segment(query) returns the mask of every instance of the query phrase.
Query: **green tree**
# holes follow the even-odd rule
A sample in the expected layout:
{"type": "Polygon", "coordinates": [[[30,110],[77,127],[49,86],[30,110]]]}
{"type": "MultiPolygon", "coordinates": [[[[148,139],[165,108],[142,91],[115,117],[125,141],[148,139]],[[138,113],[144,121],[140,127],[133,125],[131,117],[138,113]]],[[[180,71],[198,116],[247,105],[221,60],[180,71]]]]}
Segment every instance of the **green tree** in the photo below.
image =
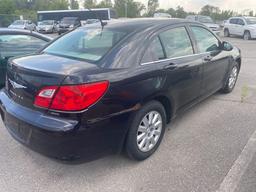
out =
{"type": "Polygon", "coordinates": [[[185,12],[183,7],[179,6],[176,8],[176,17],[179,18],[185,18],[187,16],[187,12],[185,12]]]}
{"type": "Polygon", "coordinates": [[[98,5],[97,4],[96,0],[85,0],[84,3],[84,8],[94,8],[98,5]]]}
{"type": "Polygon", "coordinates": [[[216,15],[220,13],[221,12],[219,8],[220,7],[217,7],[209,5],[205,5],[205,6],[201,8],[200,14],[208,16],[216,15]]]}
{"type": "Polygon", "coordinates": [[[114,7],[119,17],[126,17],[126,16],[131,18],[134,17],[140,17],[143,10],[145,10],[145,5],[141,3],[133,1],[134,0],[115,0],[115,2],[114,7]]]}
{"type": "Polygon", "coordinates": [[[96,6],[99,8],[109,8],[113,7],[112,1],[110,0],[103,0],[96,6]]]}
{"type": "Polygon", "coordinates": [[[158,0],[148,0],[148,16],[153,16],[153,15],[156,11],[159,6],[159,4],[158,0]]]}
{"type": "Polygon", "coordinates": [[[169,8],[167,11],[167,13],[171,15],[172,17],[176,17],[176,10],[172,8],[169,8]]]}
{"type": "Polygon", "coordinates": [[[70,8],[73,9],[79,9],[79,4],[77,0],[71,0],[70,3],[70,8]]]}
{"type": "Polygon", "coordinates": [[[0,14],[13,14],[15,10],[16,9],[15,4],[13,0],[0,0],[0,14]]]}
{"type": "Polygon", "coordinates": [[[50,2],[49,9],[52,10],[64,10],[69,8],[69,4],[68,0],[51,0],[50,2]]]}

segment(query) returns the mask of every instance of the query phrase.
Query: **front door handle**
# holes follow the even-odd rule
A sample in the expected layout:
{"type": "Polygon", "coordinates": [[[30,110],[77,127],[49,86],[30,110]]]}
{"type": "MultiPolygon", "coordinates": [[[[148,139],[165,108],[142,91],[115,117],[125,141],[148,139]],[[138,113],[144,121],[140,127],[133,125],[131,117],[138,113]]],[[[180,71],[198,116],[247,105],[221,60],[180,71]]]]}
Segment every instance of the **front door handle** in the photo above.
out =
{"type": "Polygon", "coordinates": [[[164,69],[172,70],[175,70],[177,67],[177,65],[173,63],[170,63],[166,65],[165,64],[164,69]]]}
{"type": "Polygon", "coordinates": [[[212,56],[208,55],[204,57],[203,60],[207,62],[211,61],[212,60],[212,56]]]}

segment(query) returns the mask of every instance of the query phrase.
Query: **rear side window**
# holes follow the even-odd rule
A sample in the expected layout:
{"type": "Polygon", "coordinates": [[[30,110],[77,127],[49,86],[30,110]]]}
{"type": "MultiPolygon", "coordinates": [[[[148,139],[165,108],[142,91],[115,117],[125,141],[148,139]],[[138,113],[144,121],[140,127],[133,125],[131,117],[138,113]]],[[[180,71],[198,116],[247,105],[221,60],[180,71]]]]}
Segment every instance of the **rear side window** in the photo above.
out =
{"type": "Polygon", "coordinates": [[[219,40],[208,30],[204,28],[200,27],[192,26],[194,27],[191,27],[193,33],[197,42],[197,45],[200,53],[209,52],[219,50],[219,40]]]}
{"type": "Polygon", "coordinates": [[[161,43],[159,39],[159,37],[156,37],[151,43],[147,50],[146,51],[142,60],[142,63],[150,62],[155,61],[162,60],[160,59],[165,59],[165,57],[163,49],[161,43]]]}
{"type": "Polygon", "coordinates": [[[10,57],[23,55],[28,54],[35,52],[40,49],[47,44],[47,42],[32,36],[26,35],[0,35],[0,52],[2,57],[10,57]]]}
{"type": "Polygon", "coordinates": [[[160,34],[160,38],[163,43],[164,48],[166,53],[167,58],[171,58],[189,55],[192,55],[193,53],[193,48],[190,39],[186,30],[185,27],[181,27],[177,28],[171,29],[160,34]]]}

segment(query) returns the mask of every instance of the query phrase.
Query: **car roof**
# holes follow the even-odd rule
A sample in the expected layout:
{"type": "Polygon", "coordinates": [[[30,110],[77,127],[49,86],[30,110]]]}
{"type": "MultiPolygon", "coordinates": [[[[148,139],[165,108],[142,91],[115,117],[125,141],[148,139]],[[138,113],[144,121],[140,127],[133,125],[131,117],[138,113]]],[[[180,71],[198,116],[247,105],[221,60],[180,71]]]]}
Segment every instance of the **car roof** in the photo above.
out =
{"type": "MultiPolygon", "coordinates": [[[[194,23],[198,24],[197,22],[189,21],[185,19],[169,18],[137,18],[135,19],[118,19],[107,21],[107,26],[106,24],[105,28],[114,28],[126,31],[130,31],[141,30],[149,28],[149,27],[160,28],[167,26],[184,23],[194,23]]],[[[88,27],[85,24],[84,28],[88,27]]]]}
{"type": "Polygon", "coordinates": [[[48,36],[44,35],[43,35],[39,33],[30,31],[28,30],[16,29],[4,28],[0,28],[0,35],[3,34],[8,35],[6,34],[22,35],[30,35],[46,41],[49,42],[53,40],[54,39],[48,36]]]}

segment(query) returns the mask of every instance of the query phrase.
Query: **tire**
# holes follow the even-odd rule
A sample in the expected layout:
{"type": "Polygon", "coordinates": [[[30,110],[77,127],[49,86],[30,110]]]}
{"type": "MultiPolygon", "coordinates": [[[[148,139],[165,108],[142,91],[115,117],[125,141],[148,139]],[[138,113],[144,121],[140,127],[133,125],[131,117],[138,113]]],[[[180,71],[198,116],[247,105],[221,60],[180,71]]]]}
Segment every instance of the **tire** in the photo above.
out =
{"type": "Polygon", "coordinates": [[[237,62],[237,64],[233,66],[229,73],[227,81],[225,84],[225,85],[221,91],[223,93],[231,93],[233,90],[236,84],[238,77],[239,72],[240,68],[239,70],[239,65],[237,62]],[[234,74],[235,73],[237,74],[234,74]]]}
{"type": "Polygon", "coordinates": [[[244,40],[251,40],[251,35],[249,31],[245,31],[243,37],[244,40]]]}
{"type": "Polygon", "coordinates": [[[230,34],[228,29],[224,29],[224,37],[230,37],[230,34]]]}
{"type": "Polygon", "coordinates": [[[151,101],[145,105],[138,111],[132,117],[130,123],[130,128],[128,132],[125,147],[126,152],[129,158],[134,160],[141,161],[146,159],[152,155],[158,148],[161,142],[165,132],[166,122],[166,114],[165,110],[163,106],[160,102],[156,101],[151,101]],[[149,121],[151,114],[151,123],[154,119],[154,123],[147,127],[145,123],[149,121]]]}

